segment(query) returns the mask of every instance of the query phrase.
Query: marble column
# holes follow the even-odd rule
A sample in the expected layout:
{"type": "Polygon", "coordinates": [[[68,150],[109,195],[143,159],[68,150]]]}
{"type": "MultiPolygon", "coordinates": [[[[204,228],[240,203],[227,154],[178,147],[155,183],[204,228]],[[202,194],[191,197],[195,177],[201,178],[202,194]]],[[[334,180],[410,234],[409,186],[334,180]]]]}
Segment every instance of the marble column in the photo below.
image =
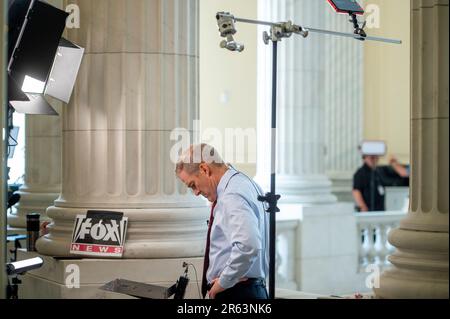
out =
{"type": "MultiPolygon", "coordinates": [[[[19,191],[21,198],[14,210],[8,217],[8,222],[9,226],[17,228],[26,228],[26,215],[29,213],[41,213],[41,222],[50,220],[46,214],[46,209],[53,204],[54,200],[57,199],[61,190],[61,122],[59,116],[45,116],[27,115],[25,119],[25,169],[24,184],[19,191]]],[[[59,114],[62,110],[61,103],[52,99],[52,105],[59,114]]]]}
{"type": "Polygon", "coordinates": [[[411,144],[411,169],[410,208],[407,217],[400,222],[400,227],[389,233],[389,241],[397,250],[389,259],[395,267],[383,273],[380,280],[380,287],[374,290],[378,298],[449,298],[449,261],[448,257],[449,239],[449,122],[448,118],[449,112],[448,86],[449,80],[449,40],[448,36],[449,20],[449,0],[431,0],[425,1],[413,0],[412,5],[412,65],[411,144]]]}
{"type": "Polygon", "coordinates": [[[170,139],[171,132],[177,128],[186,128],[193,135],[193,120],[198,118],[198,0],[136,0],[132,1],[112,0],[70,0],[72,4],[78,5],[80,9],[80,28],[68,30],[68,38],[86,49],[71,103],[63,111],[62,160],[62,189],[60,197],[46,212],[54,221],[50,228],[50,233],[37,242],[38,251],[44,255],[68,256],[73,224],[76,215],[91,209],[110,210],[123,212],[129,221],[123,258],[160,258],[201,256],[204,250],[205,220],[208,216],[206,201],[193,196],[176,178],[174,173],[175,163],[170,160],[170,150],[176,142],[170,139]]]}
{"type": "MultiPolygon", "coordinates": [[[[282,194],[282,203],[323,204],[336,202],[336,198],[331,192],[331,182],[325,174],[325,143],[324,126],[325,98],[323,92],[323,86],[325,79],[325,64],[323,63],[325,43],[320,36],[312,35],[305,39],[294,34],[291,38],[282,40],[278,45],[278,83],[277,106],[277,193],[282,194]]],[[[258,55],[258,93],[258,150],[257,179],[268,189],[268,175],[270,171],[270,137],[272,66],[272,45],[267,46],[259,40],[258,55]]],[[[327,7],[320,1],[298,0],[284,0],[280,1],[259,0],[258,19],[269,21],[284,21],[291,20],[295,23],[307,26],[317,26],[324,22],[323,11],[327,7]]],[[[260,27],[260,32],[269,29],[266,27],[260,27]]]]}
{"type": "MultiPolygon", "coordinates": [[[[352,193],[352,180],[354,172],[361,164],[361,157],[357,149],[363,137],[363,44],[350,38],[322,36],[325,47],[323,60],[325,64],[325,81],[323,85],[325,102],[324,107],[324,129],[326,153],[325,158],[325,172],[332,182],[332,193],[341,201],[353,202],[352,193]]],[[[348,18],[335,12],[329,8],[324,8],[323,13],[325,17],[324,29],[344,32],[351,32],[352,28],[348,18]]]]}

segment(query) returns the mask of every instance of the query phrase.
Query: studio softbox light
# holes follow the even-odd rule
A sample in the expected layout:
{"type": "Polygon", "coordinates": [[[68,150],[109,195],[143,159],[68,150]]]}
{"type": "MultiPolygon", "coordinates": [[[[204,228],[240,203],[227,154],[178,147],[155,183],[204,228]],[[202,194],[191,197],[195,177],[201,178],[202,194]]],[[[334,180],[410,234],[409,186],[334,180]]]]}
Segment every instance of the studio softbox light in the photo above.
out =
{"type": "Polygon", "coordinates": [[[19,23],[23,22],[9,61],[8,72],[10,79],[8,83],[15,91],[14,87],[18,87],[27,97],[28,101],[16,99],[17,94],[10,97],[9,103],[18,113],[56,115],[58,114],[45,99],[45,95],[52,96],[68,104],[81,62],[84,50],[78,46],[60,37],[64,30],[68,13],[38,0],[15,0],[9,9],[9,19],[12,23],[12,28],[8,38],[15,40],[19,23]],[[29,5],[24,18],[23,15],[27,2],[29,5]]]}
{"type": "Polygon", "coordinates": [[[45,94],[51,96],[64,102],[69,103],[72,92],[85,49],[78,46],[63,38],[62,37],[58,47],[57,52],[46,88],[45,94]]]}

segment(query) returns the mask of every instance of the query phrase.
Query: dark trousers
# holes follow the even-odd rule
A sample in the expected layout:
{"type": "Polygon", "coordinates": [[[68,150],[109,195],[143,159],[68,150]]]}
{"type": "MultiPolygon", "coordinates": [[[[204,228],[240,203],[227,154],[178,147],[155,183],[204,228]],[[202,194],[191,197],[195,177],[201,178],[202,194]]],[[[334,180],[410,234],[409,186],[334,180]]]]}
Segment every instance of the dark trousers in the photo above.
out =
{"type": "Polygon", "coordinates": [[[251,278],[246,281],[237,283],[236,285],[222,292],[217,294],[215,300],[223,301],[232,300],[247,300],[264,299],[268,299],[268,295],[264,281],[259,279],[253,279],[251,278]]]}

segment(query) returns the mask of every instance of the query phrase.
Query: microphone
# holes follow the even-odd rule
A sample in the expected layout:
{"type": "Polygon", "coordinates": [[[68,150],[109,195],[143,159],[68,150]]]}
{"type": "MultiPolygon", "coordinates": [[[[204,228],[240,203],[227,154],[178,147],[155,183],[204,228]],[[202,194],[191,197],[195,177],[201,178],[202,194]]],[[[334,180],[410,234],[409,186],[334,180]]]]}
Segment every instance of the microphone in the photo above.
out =
{"type": "Polygon", "coordinates": [[[11,208],[13,206],[19,202],[21,197],[19,194],[15,193],[11,195],[8,200],[7,209],[11,208]]]}

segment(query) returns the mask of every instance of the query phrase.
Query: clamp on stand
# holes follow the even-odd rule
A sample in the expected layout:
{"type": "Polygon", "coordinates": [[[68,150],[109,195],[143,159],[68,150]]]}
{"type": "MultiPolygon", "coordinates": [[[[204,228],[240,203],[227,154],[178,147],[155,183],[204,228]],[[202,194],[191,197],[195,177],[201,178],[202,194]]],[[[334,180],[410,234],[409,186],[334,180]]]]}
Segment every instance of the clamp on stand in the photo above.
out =
{"type": "Polygon", "coordinates": [[[263,32],[263,40],[266,45],[269,44],[269,41],[275,42],[279,41],[283,38],[288,38],[294,33],[300,35],[305,38],[309,35],[309,30],[300,26],[294,24],[290,21],[286,21],[288,22],[283,22],[278,24],[272,25],[270,30],[270,34],[266,31],[263,32]]]}
{"type": "Polygon", "coordinates": [[[365,20],[362,24],[362,26],[360,26],[360,23],[357,18],[355,13],[351,12],[348,14],[351,16],[351,20],[348,20],[353,23],[354,30],[354,34],[358,35],[361,37],[356,39],[363,41],[364,41],[367,36],[366,31],[365,33],[364,29],[366,25],[366,21],[365,20]]]}

